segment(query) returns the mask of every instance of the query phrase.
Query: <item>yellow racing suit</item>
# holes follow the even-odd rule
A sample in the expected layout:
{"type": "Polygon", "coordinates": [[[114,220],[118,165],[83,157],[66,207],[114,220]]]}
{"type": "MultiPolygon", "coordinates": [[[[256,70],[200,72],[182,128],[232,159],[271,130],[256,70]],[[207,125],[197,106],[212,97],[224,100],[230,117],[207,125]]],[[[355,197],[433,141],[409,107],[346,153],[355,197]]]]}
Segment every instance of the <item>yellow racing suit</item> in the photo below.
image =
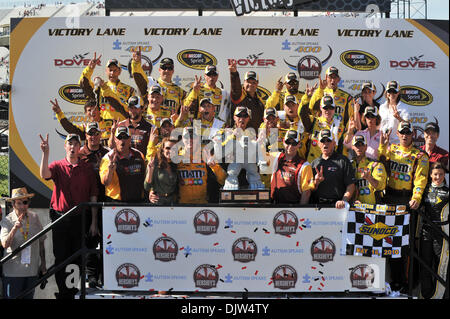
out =
{"type": "Polygon", "coordinates": [[[356,159],[352,161],[352,166],[355,170],[355,176],[357,180],[356,186],[356,199],[362,203],[373,204],[381,204],[382,192],[386,188],[387,174],[384,165],[380,162],[372,161],[366,157],[365,157],[358,163],[356,159]],[[378,183],[376,188],[365,179],[361,177],[363,172],[365,169],[369,169],[372,176],[378,183]]]}

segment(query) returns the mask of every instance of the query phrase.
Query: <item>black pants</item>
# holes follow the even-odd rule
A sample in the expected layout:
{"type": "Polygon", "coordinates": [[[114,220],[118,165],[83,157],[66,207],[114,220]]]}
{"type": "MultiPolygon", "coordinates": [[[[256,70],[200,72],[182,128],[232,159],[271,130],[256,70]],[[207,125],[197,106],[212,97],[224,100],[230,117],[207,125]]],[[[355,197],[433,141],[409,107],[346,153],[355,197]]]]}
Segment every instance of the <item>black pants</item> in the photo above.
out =
{"type": "MultiPolygon", "coordinates": [[[[87,255],[86,268],[86,274],[88,279],[92,277],[99,281],[102,275],[103,264],[102,253],[99,254],[95,253],[91,253],[87,255]]],[[[86,242],[87,249],[95,249],[100,243],[100,252],[102,252],[103,243],[102,236],[102,212],[99,206],[97,216],[97,222],[99,231],[99,235],[94,237],[88,235],[86,242]]],[[[89,217],[87,220],[88,225],[91,217],[88,213],[89,217]]]]}
{"type": "MultiPolygon", "coordinates": [[[[66,260],[67,258],[71,256],[81,248],[81,214],[77,213],[69,217],[66,217],[55,225],[52,231],[53,252],[55,259],[55,266],[57,266],[66,260]]],[[[67,265],[59,271],[55,273],[55,278],[59,293],[58,293],[57,297],[63,299],[74,299],[75,295],[78,291],[78,289],[74,287],[67,287],[70,286],[70,282],[66,283],[67,278],[71,273],[66,271],[67,265]]],[[[50,209],[50,218],[52,222],[61,217],[60,213],[50,209]]],[[[69,263],[78,266],[79,271],[81,268],[81,258],[79,257],[69,263]]]]}

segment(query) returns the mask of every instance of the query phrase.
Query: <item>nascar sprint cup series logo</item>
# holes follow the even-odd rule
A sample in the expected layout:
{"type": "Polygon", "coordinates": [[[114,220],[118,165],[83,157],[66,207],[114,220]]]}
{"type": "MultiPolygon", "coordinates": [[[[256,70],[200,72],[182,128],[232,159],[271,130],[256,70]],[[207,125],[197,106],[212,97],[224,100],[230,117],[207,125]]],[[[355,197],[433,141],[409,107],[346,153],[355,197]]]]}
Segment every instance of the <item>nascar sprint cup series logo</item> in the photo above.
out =
{"type": "Polygon", "coordinates": [[[348,67],[355,70],[364,71],[371,71],[377,69],[379,65],[379,60],[373,55],[367,52],[359,50],[349,50],[341,53],[340,58],[341,62],[348,67]]]}
{"type": "Polygon", "coordinates": [[[213,234],[218,232],[217,231],[219,226],[219,219],[217,215],[217,214],[210,210],[205,209],[198,212],[194,217],[194,224],[195,232],[200,234],[207,235],[213,234]]]}
{"type": "Polygon", "coordinates": [[[125,264],[120,265],[117,269],[115,274],[118,285],[119,286],[125,288],[131,288],[136,287],[139,285],[140,277],[140,271],[138,267],[133,264],[129,263],[125,263],[125,264]]]}
{"type": "Polygon", "coordinates": [[[232,251],[233,257],[235,261],[239,261],[245,263],[252,261],[254,261],[257,254],[257,246],[255,242],[251,239],[247,237],[242,237],[238,239],[233,243],[232,247],[232,251]]]}
{"type": "Polygon", "coordinates": [[[217,59],[211,54],[205,51],[194,49],[187,49],[179,52],[177,56],[177,60],[183,65],[189,68],[199,70],[204,70],[207,65],[217,65],[217,59]]]}
{"type": "Polygon", "coordinates": [[[219,279],[219,275],[217,270],[216,269],[213,265],[206,264],[202,264],[195,269],[193,276],[195,287],[205,289],[215,288],[219,279]]]}
{"type": "Polygon", "coordinates": [[[178,246],[175,240],[169,237],[159,237],[154,243],[153,248],[153,253],[155,257],[155,260],[159,260],[163,262],[168,262],[176,259],[177,254],[178,250],[178,246]]]}
{"type": "Polygon", "coordinates": [[[79,85],[75,84],[69,84],[62,86],[58,91],[60,97],[66,101],[71,103],[80,105],[84,105],[87,100],[86,95],[85,95],[83,90],[79,85]]]}
{"type": "Polygon", "coordinates": [[[273,222],[273,226],[275,230],[275,233],[282,235],[288,235],[295,234],[298,226],[298,219],[295,213],[292,212],[288,210],[284,210],[279,212],[274,216],[273,222]]]}
{"type": "Polygon", "coordinates": [[[140,220],[139,216],[134,210],[128,209],[122,209],[116,214],[115,219],[115,225],[118,233],[119,232],[125,234],[131,234],[137,232],[140,224],[140,220]]]}
{"type": "Polygon", "coordinates": [[[433,96],[426,90],[416,86],[406,85],[401,87],[401,101],[407,104],[414,106],[425,106],[431,104],[433,101],[433,96]]]}

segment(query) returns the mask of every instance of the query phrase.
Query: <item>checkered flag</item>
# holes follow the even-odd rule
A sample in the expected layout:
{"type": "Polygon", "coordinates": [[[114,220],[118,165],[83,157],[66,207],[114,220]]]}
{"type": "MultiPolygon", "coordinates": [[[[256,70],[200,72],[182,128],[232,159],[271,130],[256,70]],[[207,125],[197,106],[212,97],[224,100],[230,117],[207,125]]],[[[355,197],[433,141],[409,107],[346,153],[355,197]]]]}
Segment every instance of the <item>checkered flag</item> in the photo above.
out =
{"type": "Polygon", "coordinates": [[[410,215],[406,210],[404,205],[395,206],[379,205],[367,205],[364,207],[355,207],[348,211],[347,219],[344,223],[343,236],[343,243],[342,247],[346,250],[341,254],[348,255],[371,257],[384,257],[399,258],[403,255],[406,255],[409,244],[409,223],[410,215]]]}

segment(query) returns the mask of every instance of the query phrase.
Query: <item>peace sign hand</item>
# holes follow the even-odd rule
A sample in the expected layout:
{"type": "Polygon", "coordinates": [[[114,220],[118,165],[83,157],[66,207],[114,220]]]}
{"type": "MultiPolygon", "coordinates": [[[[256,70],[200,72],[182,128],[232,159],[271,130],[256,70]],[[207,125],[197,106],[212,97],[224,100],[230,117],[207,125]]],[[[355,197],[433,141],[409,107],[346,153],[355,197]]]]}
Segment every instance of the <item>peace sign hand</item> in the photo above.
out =
{"type": "Polygon", "coordinates": [[[48,154],[49,150],[49,146],[48,142],[49,138],[49,134],[47,133],[45,140],[40,133],[39,135],[41,140],[40,147],[42,151],[44,154],[48,154]]]}
{"type": "Polygon", "coordinates": [[[319,170],[316,169],[317,172],[314,178],[314,183],[315,187],[316,187],[325,179],[323,175],[323,165],[322,167],[321,165],[319,170]]]}
{"type": "Polygon", "coordinates": [[[94,69],[95,68],[97,64],[99,64],[101,56],[101,54],[97,59],[96,55],[96,52],[94,52],[94,58],[90,60],[88,66],[92,69],[94,69]]]}
{"type": "Polygon", "coordinates": [[[55,111],[53,112],[57,114],[57,113],[61,112],[61,109],[56,98],[55,97],[55,101],[54,103],[51,99],[50,102],[52,105],[52,110],[55,111]]]}
{"type": "Polygon", "coordinates": [[[193,84],[193,89],[198,92],[199,91],[201,86],[202,76],[199,76],[199,78],[196,74],[195,76],[195,80],[193,84]]]}

